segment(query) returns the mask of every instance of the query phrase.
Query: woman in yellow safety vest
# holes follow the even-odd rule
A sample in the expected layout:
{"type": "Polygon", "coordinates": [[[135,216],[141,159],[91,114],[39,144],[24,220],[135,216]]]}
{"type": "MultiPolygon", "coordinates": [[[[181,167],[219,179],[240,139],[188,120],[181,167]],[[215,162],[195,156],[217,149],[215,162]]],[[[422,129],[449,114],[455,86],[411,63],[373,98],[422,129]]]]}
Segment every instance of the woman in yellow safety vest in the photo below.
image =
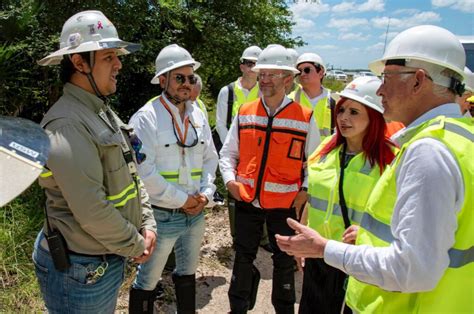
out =
{"type": "MultiPolygon", "coordinates": [[[[302,221],[328,239],[341,240],[347,243],[354,243],[366,202],[373,187],[386,166],[394,159],[395,146],[385,135],[386,126],[381,101],[376,92],[382,83],[377,77],[360,77],[349,83],[342,92],[338,94],[340,98],[335,107],[337,133],[323,142],[308,160],[309,183],[308,188],[309,202],[302,215],[302,221]]],[[[305,259],[304,264],[304,278],[299,313],[340,313],[344,302],[346,274],[341,271],[326,264],[323,259],[305,259]]],[[[345,308],[344,313],[350,313],[350,308],[345,308]]]]}

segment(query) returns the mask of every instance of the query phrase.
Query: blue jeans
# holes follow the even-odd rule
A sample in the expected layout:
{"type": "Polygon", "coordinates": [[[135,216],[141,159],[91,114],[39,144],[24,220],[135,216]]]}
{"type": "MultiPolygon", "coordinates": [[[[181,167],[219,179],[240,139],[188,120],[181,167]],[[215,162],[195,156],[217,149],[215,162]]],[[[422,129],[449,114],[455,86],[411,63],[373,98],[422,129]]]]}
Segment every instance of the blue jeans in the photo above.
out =
{"type": "Polygon", "coordinates": [[[176,266],[174,273],[179,276],[194,274],[197,268],[201,244],[205,228],[205,221],[203,211],[195,216],[189,216],[178,210],[171,211],[167,211],[159,209],[154,209],[154,214],[157,224],[157,240],[155,249],[151,257],[146,263],[139,265],[137,276],[132,288],[144,290],[153,290],[160,278],[168,257],[174,247],[175,248],[176,266]]]}
{"type": "Polygon", "coordinates": [[[35,242],[33,254],[33,259],[36,274],[44,301],[49,313],[114,313],[120,287],[124,278],[125,258],[117,255],[88,256],[69,253],[69,257],[71,266],[66,272],[60,272],[55,269],[51,256],[48,250],[44,248],[44,233],[40,231],[35,242]],[[91,279],[91,275],[101,264],[104,268],[107,265],[105,273],[99,278],[95,279],[91,279]]]}

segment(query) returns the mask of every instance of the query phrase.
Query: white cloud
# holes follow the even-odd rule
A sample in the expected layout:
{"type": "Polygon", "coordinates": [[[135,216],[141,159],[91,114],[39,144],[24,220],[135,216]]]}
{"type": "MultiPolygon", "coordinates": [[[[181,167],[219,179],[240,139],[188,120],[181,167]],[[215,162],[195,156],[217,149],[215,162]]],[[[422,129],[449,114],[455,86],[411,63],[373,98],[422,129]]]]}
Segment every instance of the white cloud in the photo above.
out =
{"type": "Polygon", "coordinates": [[[332,8],[332,12],[337,13],[344,13],[353,12],[354,10],[355,3],[353,2],[340,2],[342,3],[333,6],[332,8]]]}
{"type": "Polygon", "coordinates": [[[363,3],[358,7],[358,11],[361,12],[376,11],[380,11],[378,12],[384,11],[384,2],[381,0],[368,0],[367,2],[363,3]]]}
{"type": "MultiPolygon", "coordinates": [[[[404,29],[415,26],[430,23],[428,24],[433,24],[433,23],[441,20],[440,14],[430,11],[421,12],[405,18],[390,18],[390,30],[397,29],[404,29]]],[[[371,19],[371,25],[378,28],[386,29],[389,21],[389,17],[380,17],[371,19]]]]}
{"type": "Polygon", "coordinates": [[[337,46],[328,44],[326,45],[318,45],[312,46],[318,50],[332,50],[338,48],[337,46]]]}
{"type": "Polygon", "coordinates": [[[351,13],[360,12],[379,11],[384,11],[384,4],[383,0],[368,0],[362,3],[358,3],[351,1],[344,1],[332,7],[332,12],[337,13],[351,13]]]}
{"type": "Polygon", "coordinates": [[[338,38],[340,40],[348,40],[363,41],[367,40],[370,36],[369,35],[365,35],[365,37],[363,34],[359,32],[360,33],[341,33],[338,38]]]}
{"type": "Polygon", "coordinates": [[[412,15],[416,14],[420,12],[420,10],[413,8],[406,8],[404,9],[400,9],[393,11],[393,15],[412,15]]]}
{"type": "Polygon", "coordinates": [[[293,32],[295,35],[299,35],[305,38],[312,37],[314,33],[318,31],[318,26],[316,25],[315,18],[321,13],[329,11],[329,5],[325,4],[309,3],[303,2],[305,3],[298,3],[290,6],[290,9],[293,13],[293,21],[296,23],[293,27],[293,32]]]}
{"type": "Polygon", "coordinates": [[[472,13],[474,12],[474,1],[470,0],[431,0],[431,4],[436,7],[450,7],[451,9],[458,10],[463,12],[472,13]]]}
{"type": "Polygon", "coordinates": [[[315,40],[328,38],[332,35],[328,32],[321,32],[317,31],[319,32],[314,32],[310,34],[307,34],[305,38],[306,39],[310,40],[311,39],[317,39],[315,40]]]}
{"type": "Polygon", "coordinates": [[[337,28],[340,30],[347,30],[355,27],[368,25],[368,20],[364,18],[347,18],[345,19],[333,18],[328,22],[328,27],[332,27],[337,28]]]}
{"type": "Polygon", "coordinates": [[[327,4],[322,4],[303,2],[299,2],[295,4],[290,6],[290,10],[292,11],[295,18],[304,17],[312,18],[316,16],[319,16],[321,12],[322,13],[330,11],[330,6],[327,4]]]}
{"type": "Polygon", "coordinates": [[[378,42],[380,43],[377,43],[373,45],[366,47],[366,51],[377,52],[382,51],[385,45],[383,42],[378,42]]]}
{"type": "Polygon", "coordinates": [[[388,41],[389,41],[395,37],[399,32],[388,32],[387,35],[384,33],[382,33],[379,37],[380,39],[385,40],[386,36],[388,41]]]}

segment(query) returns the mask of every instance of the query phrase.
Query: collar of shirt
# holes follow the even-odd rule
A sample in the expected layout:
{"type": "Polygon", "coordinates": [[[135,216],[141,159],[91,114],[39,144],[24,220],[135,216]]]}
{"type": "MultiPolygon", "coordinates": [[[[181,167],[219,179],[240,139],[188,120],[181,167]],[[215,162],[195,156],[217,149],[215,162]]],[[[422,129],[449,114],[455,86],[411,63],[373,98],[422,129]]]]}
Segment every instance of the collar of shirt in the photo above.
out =
{"type": "Polygon", "coordinates": [[[304,90],[303,91],[307,97],[310,101],[311,102],[317,103],[319,100],[325,98],[329,96],[329,91],[325,88],[322,85],[321,87],[321,94],[315,97],[310,99],[304,90]]]}
{"type": "MultiPolygon", "coordinates": [[[[274,116],[283,108],[292,101],[289,97],[285,95],[282,102],[275,111],[276,112],[272,115],[274,116]]],[[[266,105],[265,100],[263,97],[261,99],[265,109],[266,109],[267,113],[271,112],[270,111],[270,108],[266,105]]]]}
{"type": "Polygon", "coordinates": [[[419,117],[410,124],[400,132],[395,134],[392,139],[401,145],[407,142],[413,136],[412,131],[418,126],[423,123],[427,121],[435,118],[442,115],[451,118],[461,118],[462,116],[459,105],[455,103],[449,103],[436,107],[428,111],[419,117]]]}
{"type": "Polygon", "coordinates": [[[92,110],[93,112],[98,113],[102,110],[106,111],[106,107],[104,102],[99,98],[95,95],[85,90],[78,86],[71,83],[66,83],[63,88],[63,92],[65,95],[69,95],[79,100],[79,102],[84,104],[88,108],[92,110]]]}

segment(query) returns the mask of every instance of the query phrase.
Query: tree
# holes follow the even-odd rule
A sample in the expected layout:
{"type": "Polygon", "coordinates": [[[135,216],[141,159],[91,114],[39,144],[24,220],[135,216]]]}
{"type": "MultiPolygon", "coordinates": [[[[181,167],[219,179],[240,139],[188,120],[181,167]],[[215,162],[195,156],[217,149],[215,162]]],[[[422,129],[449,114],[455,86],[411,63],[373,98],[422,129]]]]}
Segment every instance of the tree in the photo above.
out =
{"type": "Polygon", "coordinates": [[[176,43],[188,49],[195,59],[203,64],[198,71],[204,82],[204,98],[215,99],[219,89],[239,75],[238,66],[239,58],[243,50],[250,45],[258,45],[263,48],[270,43],[277,43],[290,47],[303,45],[301,38],[291,38],[291,15],[286,1],[236,1],[232,0],[206,1],[171,1],[117,0],[113,1],[31,0],[11,0],[0,5],[0,65],[2,69],[0,76],[0,114],[17,115],[39,121],[45,112],[57,99],[61,93],[61,85],[58,78],[58,67],[40,67],[35,62],[58,48],[60,31],[67,18],[80,11],[88,9],[98,9],[111,19],[123,40],[142,43],[141,52],[122,58],[123,68],[120,73],[118,91],[112,101],[124,121],[149,99],[159,92],[157,87],[149,84],[154,72],[154,61],[159,51],[168,44],[176,43]]]}

